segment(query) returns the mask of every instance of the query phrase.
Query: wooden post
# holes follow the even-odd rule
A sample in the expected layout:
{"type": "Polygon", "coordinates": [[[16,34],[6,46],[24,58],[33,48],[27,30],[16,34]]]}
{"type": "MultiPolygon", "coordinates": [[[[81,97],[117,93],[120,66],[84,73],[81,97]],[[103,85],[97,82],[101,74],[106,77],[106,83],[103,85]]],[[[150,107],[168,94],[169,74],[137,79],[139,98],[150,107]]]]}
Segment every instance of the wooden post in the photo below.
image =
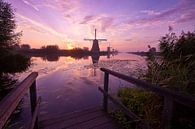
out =
{"type": "MultiPolygon", "coordinates": [[[[37,101],[36,85],[36,79],[31,86],[30,89],[30,99],[31,107],[31,111],[32,117],[35,110],[37,101]]],[[[37,116],[35,124],[34,129],[38,129],[38,118],[37,116]]]]}
{"type": "Polygon", "coordinates": [[[171,96],[165,96],[164,99],[164,103],[162,117],[161,129],[171,129],[171,123],[173,112],[173,100],[171,96]]]}
{"type": "MultiPolygon", "coordinates": [[[[107,94],[108,93],[108,89],[109,79],[109,74],[105,72],[104,77],[104,90],[107,94]]],[[[108,97],[105,93],[104,95],[103,102],[103,107],[105,112],[109,111],[108,110],[108,97]]]]}

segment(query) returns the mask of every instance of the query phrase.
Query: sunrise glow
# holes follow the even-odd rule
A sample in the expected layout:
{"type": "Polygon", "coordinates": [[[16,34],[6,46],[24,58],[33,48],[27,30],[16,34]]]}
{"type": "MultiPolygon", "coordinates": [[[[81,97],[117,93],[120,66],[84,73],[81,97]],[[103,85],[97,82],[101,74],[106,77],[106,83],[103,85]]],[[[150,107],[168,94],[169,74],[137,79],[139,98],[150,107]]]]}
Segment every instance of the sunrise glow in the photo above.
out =
{"type": "MultiPolygon", "coordinates": [[[[17,31],[22,31],[24,35],[20,38],[22,44],[26,43],[31,45],[32,48],[39,48],[43,45],[56,44],[63,49],[72,49],[73,46],[86,47],[91,48],[91,43],[83,40],[85,38],[94,38],[94,29],[97,28],[98,33],[98,37],[107,38],[113,48],[116,48],[120,51],[134,51],[147,50],[147,45],[157,46],[159,38],[168,32],[168,26],[172,26],[175,32],[179,34],[182,30],[186,31],[190,31],[194,30],[195,16],[195,0],[168,0],[170,1],[162,0],[142,0],[102,0],[5,0],[11,4],[16,11],[15,15],[17,23],[17,31]],[[72,45],[67,45],[63,42],[68,42],[72,40],[72,45]]],[[[107,46],[104,42],[100,47],[105,50],[107,46]]]]}
{"type": "Polygon", "coordinates": [[[70,50],[74,48],[72,44],[71,43],[67,43],[66,45],[68,50],[70,50]]]}

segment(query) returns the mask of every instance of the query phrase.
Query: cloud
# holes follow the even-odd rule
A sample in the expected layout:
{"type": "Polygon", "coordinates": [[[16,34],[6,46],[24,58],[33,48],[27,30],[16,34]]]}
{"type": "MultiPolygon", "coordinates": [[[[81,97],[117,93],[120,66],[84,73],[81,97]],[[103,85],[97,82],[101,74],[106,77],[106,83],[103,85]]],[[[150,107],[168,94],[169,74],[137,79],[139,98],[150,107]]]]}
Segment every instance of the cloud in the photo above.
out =
{"type": "Polygon", "coordinates": [[[67,10],[71,11],[75,10],[78,6],[79,4],[79,0],[78,1],[68,0],[59,0],[57,3],[59,8],[60,6],[61,10],[67,11],[67,10]]]}
{"type": "Polygon", "coordinates": [[[133,40],[131,39],[125,39],[125,41],[129,41],[128,42],[133,40]]]}
{"type": "Polygon", "coordinates": [[[159,15],[161,13],[153,10],[141,10],[140,12],[148,15],[151,16],[159,15]]]}
{"type": "Polygon", "coordinates": [[[71,18],[71,15],[67,14],[64,14],[64,17],[69,18],[71,18]]]}
{"type": "Polygon", "coordinates": [[[39,32],[41,32],[39,30],[41,29],[45,31],[58,37],[64,38],[68,38],[67,37],[65,34],[58,32],[55,30],[45,25],[31,19],[18,13],[16,13],[16,16],[20,18],[24,21],[32,25],[31,29],[35,30],[39,32]]]}
{"type": "Polygon", "coordinates": [[[104,32],[108,29],[112,27],[114,22],[114,18],[112,17],[101,17],[99,20],[99,21],[101,24],[101,31],[104,32]]]}
{"type": "Polygon", "coordinates": [[[24,21],[20,21],[18,24],[18,29],[21,30],[25,30],[23,29],[29,30],[40,33],[48,33],[42,29],[30,24],[29,23],[29,22],[22,20],[24,21]]]}
{"type": "Polygon", "coordinates": [[[144,10],[140,12],[142,13],[146,13],[148,15],[147,17],[134,20],[129,20],[128,23],[130,25],[147,25],[163,23],[167,22],[176,23],[179,21],[180,23],[182,22],[186,22],[194,19],[195,16],[192,14],[195,14],[195,1],[193,0],[183,0],[175,6],[171,8],[158,12],[153,10],[144,10]]]}
{"type": "Polygon", "coordinates": [[[64,16],[64,19],[70,21],[68,22],[74,23],[76,22],[76,18],[77,18],[75,14],[76,14],[81,11],[78,11],[80,7],[80,0],[42,0],[42,4],[39,4],[39,6],[48,8],[56,11],[60,13],[64,16]]]}
{"type": "Polygon", "coordinates": [[[189,12],[180,16],[179,20],[178,18],[176,22],[181,23],[189,21],[195,21],[195,17],[194,13],[195,15],[195,10],[190,12],[189,12]]]}
{"type": "Polygon", "coordinates": [[[77,8],[78,10],[80,0],[43,0],[43,4],[39,6],[43,6],[47,7],[60,11],[67,14],[76,10],[77,8]]]}
{"type": "Polygon", "coordinates": [[[38,6],[36,6],[27,0],[22,0],[23,2],[24,3],[29,6],[33,8],[34,10],[38,11],[40,10],[36,7],[38,6]]]}
{"type": "Polygon", "coordinates": [[[89,22],[94,20],[98,18],[97,17],[92,15],[88,15],[84,17],[82,22],[79,23],[82,24],[88,24],[89,22]]]}
{"type": "Polygon", "coordinates": [[[93,15],[87,15],[87,17],[86,15],[80,23],[81,24],[89,25],[91,29],[92,31],[93,29],[92,33],[94,31],[94,27],[95,28],[99,29],[99,31],[104,32],[106,32],[107,29],[114,27],[114,21],[115,19],[113,17],[105,15],[95,15],[97,16],[93,15]]]}

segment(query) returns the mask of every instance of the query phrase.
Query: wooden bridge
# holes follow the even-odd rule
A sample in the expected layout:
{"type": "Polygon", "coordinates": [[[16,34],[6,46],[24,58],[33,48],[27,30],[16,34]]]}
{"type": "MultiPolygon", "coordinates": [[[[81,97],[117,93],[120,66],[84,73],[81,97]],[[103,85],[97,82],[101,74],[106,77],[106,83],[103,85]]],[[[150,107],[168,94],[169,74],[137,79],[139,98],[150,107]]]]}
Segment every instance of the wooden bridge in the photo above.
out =
{"type": "Polygon", "coordinates": [[[136,85],[137,86],[148,91],[156,93],[164,98],[164,103],[162,116],[161,127],[163,129],[167,129],[171,128],[170,124],[172,119],[173,109],[174,103],[178,103],[190,108],[195,109],[195,98],[187,96],[182,95],[168,90],[155,85],[149,84],[141,80],[136,79],[104,68],[100,69],[105,73],[104,78],[104,87],[103,89],[99,87],[99,89],[103,94],[103,107],[96,107],[64,114],[60,114],[55,116],[48,117],[48,118],[40,121],[38,115],[41,99],[39,96],[37,99],[36,86],[36,79],[38,75],[38,72],[33,72],[4,98],[0,103],[0,129],[3,129],[10,116],[17,106],[28,89],[30,89],[30,96],[31,112],[32,116],[24,127],[24,129],[121,129],[120,125],[112,118],[108,115],[108,100],[110,100],[119,107],[134,121],[136,121],[138,128],[148,129],[150,128],[147,123],[132,112],[119,101],[113,97],[108,93],[109,78],[109,74],[119,78],[136,85]]]}

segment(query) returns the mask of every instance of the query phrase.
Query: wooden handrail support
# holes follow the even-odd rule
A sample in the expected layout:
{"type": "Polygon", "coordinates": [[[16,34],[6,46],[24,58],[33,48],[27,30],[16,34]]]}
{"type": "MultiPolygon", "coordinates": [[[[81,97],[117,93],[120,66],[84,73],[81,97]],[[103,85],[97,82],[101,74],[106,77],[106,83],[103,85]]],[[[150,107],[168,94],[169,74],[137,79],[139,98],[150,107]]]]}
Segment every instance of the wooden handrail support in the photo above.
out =
{"type": "Polygon", "coordinates": [[[37,72],[33,72],[18,85],[6,96],[0,101],[0,129],[2,129],[5,124],[10,116],[17,106],[29,88],[30,88],[31,111],[33,115],[34,111],[34,110],[36,106],[36,102],[37,101],[36,96],[36,78],[38,75],[38,73],[37,72]],[[31,92],[35,90],[35,92],[33,93],[31,92]],[[35,103],[35,105],[31,105],[34,104],[35,103]],[[31,102],[34,101],[35,101],[35,102],[31,102]]]}
{"type": "Polygon", "coordinates": [[[125,106],[119,101],[106,92],[105,93],[105,89],[104,91],[101,87],[98,87],[99,90],[112,101],[112,102],[121,107],[126,114],[128,116],[138,123],[139,125],[139,127],[147,129],[145,128],[149,128],[147,124],[142,121],[142,119],[132,112],[125,106]]]}
{"type": "MultiPolygon", "coordinates": [[[[186,106],[190,108],[195,109],[195,98],[190,96],[186,96],[175,92],[161,87],[157,85],[150,84],[142,80],[137,79],[120,73],[112,71],[108,69],[104,68],[101,68],[99,69],[105,73],[104,80],[104,90],[100,88],[98,89],[104,93],[103,106],[105,111],[107,111],[108,99],[113,99],[108,94],[108,90],[109,74],[110,74],[121,79],[136,85],[136,86],[148,91],[153,92],[163,97],[164,97],[164,105],[162,117],[161,128],[163,129],[167,128],[166,129],[170,128],[170,124],[172,116],[173,107],[173,103],[176,102],[186,106]]],[[[124,107],[119,104],[118,105],[124,109],[124,107]]]]}
{"type": "Polygon", "coordinates": [[[28,123],[30,123],[26,125],[25,129],[34,129],[36,123],[38,119],[37,118],[39,107],[39,106],[41,102],[41,97],[39,97],[36,103],[35,111],[34,112],[32,116],[32,117],[28,123]]]}

